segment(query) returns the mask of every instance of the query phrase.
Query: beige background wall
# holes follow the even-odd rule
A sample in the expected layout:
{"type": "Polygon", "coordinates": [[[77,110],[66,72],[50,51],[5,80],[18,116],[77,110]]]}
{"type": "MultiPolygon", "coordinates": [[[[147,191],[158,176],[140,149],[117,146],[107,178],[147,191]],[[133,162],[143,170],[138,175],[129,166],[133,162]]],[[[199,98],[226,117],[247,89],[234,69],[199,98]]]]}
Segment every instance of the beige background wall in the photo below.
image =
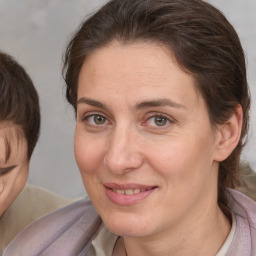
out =
{"type": "MultiPolygon", "coordinates": [[[[61,77],[61,64],[62,54],[69,37],[84,16],[100,6],[105,1],[101,0],[17,0],[0,0],[0,50],[5,51],[14,56],[26,69],[32,78],[40,95],[42,116],[42,124],[40,140],[32,158],[30,171],[29,182],[38,185],[45,187],[66,196],[78,196],[83,194],[84,190],[74,158],[73,151],[73,137],[75,121],[72,109],[66,104],[63,89],[63,81],[61,77]]],[[[241,38],[248,60],[248,76],[252,97],[251,137],[243,156],[243,158],[248,160],[256,171],[256,67],[256,0],[211,0],[210,2],[222,10],[236,28],[241,38]]]]}

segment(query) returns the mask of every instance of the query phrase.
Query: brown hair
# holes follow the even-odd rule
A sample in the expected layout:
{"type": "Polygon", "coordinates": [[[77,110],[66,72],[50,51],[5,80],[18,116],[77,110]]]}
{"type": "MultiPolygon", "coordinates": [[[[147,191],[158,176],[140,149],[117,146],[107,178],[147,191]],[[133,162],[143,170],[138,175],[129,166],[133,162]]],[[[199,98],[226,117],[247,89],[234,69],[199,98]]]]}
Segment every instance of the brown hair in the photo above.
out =
{"type": "MultiPolygon", "coordinates": [[[[38,139],[39,135],[40,127],[40,115],[39,100],[37,92],[29,76],[26,72],[23,67],[18,64],[12,57],[4,53],[0,52],[0,122],[8,121],[18,126],[17,134],[18,138],[23,135],[27,141],[28,149],[27,155],[29,160],[31,156],[38,139]]],[[[11,146],[7,139],[6,143],[7,149],[6,148],[7,156],[7,160],[10,153],[11,146]]]]}
{"type": "Polygon", "coordinates": [[[126,43],[139,41],[160,43],[168,47],[174,54],[181,68],[193,76],[198,90],[200,91],[207,105],[210,120],[213,125],[225,123],[234,112],[239,103],[243,109],[243,123],[241,137],[237,147],[227,159],[220,163],[218,187],[219,204],[226,204],[225,187],[234,188],[239,182],[238,165],[243,144],[248,128],[248,116],[250,101],[246,75],[245,59],[243,50],[238,36],[234,29],[221,12],[211,5],[201,0],[111,0],[92,16],[83,22],[68,45],[65,55],[63,73],[66,84],[66,97],[70,104],[76,109],[78,78],[82,65],[87,55],[93,51],[108,44],[113,40],[117,40],[122,43],[126,43]]]}

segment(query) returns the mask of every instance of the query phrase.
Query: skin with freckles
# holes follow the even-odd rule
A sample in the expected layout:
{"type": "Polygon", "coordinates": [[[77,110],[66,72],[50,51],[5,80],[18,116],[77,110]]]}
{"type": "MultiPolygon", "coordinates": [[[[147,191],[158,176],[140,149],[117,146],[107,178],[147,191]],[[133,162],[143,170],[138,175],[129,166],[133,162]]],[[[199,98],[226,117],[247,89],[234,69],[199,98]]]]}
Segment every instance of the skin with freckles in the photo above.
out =
{"type": "Polygon", "coordinates": [[[225,134],[220,131],[221,126],[213,130],[204,100],[195,87],[193,77],[180,68],[168,49],[152,43],[139,43],[121,44],[113,41],[112,43],[91,53],[85,60],[79,76],[78,86],[77,119],[75,135],[75,156],[88,194],[107,227],[114,233],[123,237],[128,255],[216,255],[224,242],[230,230],[230,223],[217,204],[217,191],[218,161],[222,161],[228,154],[219,148],[225,134]]]}
{"type": "Polygon", "coordinates": [[[29,164],[27,153],[27,145],[26,140],[21,136],[23,135],[17,133],[18,126],[8,122],[2,122],[0,125],[0,153],[1,151],[0,160],[0,217],[5,212],[22,190],[25,185],[28,176],[29,164]],[[7,149],[6,140],[10,146],[10,154],[7,160],[7,149]]]}

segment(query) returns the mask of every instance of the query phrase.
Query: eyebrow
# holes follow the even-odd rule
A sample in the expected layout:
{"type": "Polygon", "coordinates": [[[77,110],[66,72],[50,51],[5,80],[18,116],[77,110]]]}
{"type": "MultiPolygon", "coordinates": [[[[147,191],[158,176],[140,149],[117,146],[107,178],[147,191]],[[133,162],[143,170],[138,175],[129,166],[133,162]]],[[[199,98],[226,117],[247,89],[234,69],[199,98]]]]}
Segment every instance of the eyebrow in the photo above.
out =
{"type": "MultiPolygon", "coordinates": [[[[186,107],[169,99],[163,98],[161,99],[149,100],[138,103],[135,105],[135,109],[137,110],[144,109],[152,107],[156,107],[167,106],[174,108],[186,109],[186,107]]],[[[90,99],[91,98],[82,97],[77,101],[77,105],[82,103],[99,108],[101,108],[106,110],[110,109],[106,105],[96,100],[90,99]]]]}
{"type": "Polygon", "coordinates": [[[104,104],[98,101],[84,97],[80,98],[77,102],[77,105],[84,103],[85,104],[99,108],[106,109],[108,109],[108,107],[104,104]]]}
{"type": "Polygon", "coordinates": [[[169,99],[163,98],[164,99],[159,99],[146,101],[136,104],[136,105],[135,109],[140,110],[138,109],[143,109],[153,107],[169,106],[169,107],[185,109],[187,108],[185,106],[175,102],[169,99]]]}

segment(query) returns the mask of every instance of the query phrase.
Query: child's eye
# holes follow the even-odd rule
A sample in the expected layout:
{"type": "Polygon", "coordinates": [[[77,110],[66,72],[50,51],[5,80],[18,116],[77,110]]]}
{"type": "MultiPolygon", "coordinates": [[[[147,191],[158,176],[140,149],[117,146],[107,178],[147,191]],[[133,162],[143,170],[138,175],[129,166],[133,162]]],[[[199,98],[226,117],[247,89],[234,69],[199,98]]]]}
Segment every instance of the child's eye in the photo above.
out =
{"type": "Polygon", "coordinates": [[[108,124],[108,120],[103,116],[98,114],[92,114],[94,115],[85,116],[84,119],[86,121],[90,124],[93,125],[101,125],[108,124]]]}
{"type": "Polygon", "coordinates": [[[16,167],[14,166],[9,166],[11,167],[1,168],[0,169],[0,175],[2,175],[10,171],[14,168],[16,167]]]}

